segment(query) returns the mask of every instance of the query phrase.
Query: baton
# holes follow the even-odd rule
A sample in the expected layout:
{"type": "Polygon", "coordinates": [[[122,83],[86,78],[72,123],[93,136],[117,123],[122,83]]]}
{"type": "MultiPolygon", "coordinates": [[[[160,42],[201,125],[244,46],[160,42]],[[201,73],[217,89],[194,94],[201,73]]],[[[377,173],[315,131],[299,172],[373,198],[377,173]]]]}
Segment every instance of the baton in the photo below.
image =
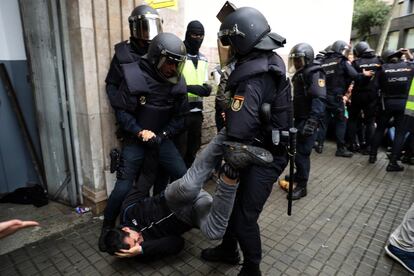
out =
{"type": "Polygon", "coordinates": [[[289,131],[289,148],[288,152],[289,156],[289,175],[290,175],[289,179],[288,200],[288,208],[287,212],[288,216],[291,216],[292,206],[292,199],[294,176],[294,169],[295,163],[294,165],[296,150],[296,141],[297,129],[295,128],[290,128],[289,131]]]}

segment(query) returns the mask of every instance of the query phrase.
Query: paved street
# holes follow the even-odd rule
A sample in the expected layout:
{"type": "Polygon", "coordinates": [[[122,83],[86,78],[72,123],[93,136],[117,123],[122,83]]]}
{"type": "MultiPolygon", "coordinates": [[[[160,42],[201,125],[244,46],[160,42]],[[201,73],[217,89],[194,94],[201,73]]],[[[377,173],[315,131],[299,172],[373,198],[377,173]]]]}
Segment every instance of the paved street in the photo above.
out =
{"type": "MultiPolygon", "coordinates": [[[[260,218],[260,224],[262,232],[263,260],[261,268],[264,275],[408,275],[405,269],[384,254],[384,245],[389,235],[401,221],[413,200],[414,166],[409,167],[402,173],[386,173],[385,168],[387,161],[385,153],[381,153],[376,164],[368,164],[367,157],[359,154],[350,159],[334,157],[335,144],[329,143],[324,153],[320,155],[313,153],[313,161],[308,196],[294,203],[292,217],[286,215],[287,204],[286,195],[276,184],[260,218]]],[[[0,256],[0,275],[193,275],[237,275],[240,267],[203,262],[199,257],[201,249],[217,244],[205,239],[197,229],[185,234],[186,242],[185,248],[179,255],[145,264],[139,263],[132,259],[120,260],[100,252],[97,247],[97,242],[101,220],[91,219],[89,223],[77,225],[73,228],[0,256]]]]}

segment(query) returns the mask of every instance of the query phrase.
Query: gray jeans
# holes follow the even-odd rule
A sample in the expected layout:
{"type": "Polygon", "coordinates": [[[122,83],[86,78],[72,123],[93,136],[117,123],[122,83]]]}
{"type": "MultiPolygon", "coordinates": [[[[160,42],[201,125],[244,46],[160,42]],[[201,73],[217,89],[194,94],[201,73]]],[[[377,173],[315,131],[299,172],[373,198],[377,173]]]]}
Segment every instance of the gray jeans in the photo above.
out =
{"type": "Polygon", "coordinates": [[[402,250],[410,252],[414,252],[414,202],[406,213],[402,222],[397,228],[391,235],[389,239],[390,244],[402,250]]]}
{"type": "Polygon", "coordinates": [[[227,185],[220,178],[213,199],[211,195],[202,188],[204,184],[209,178],[213,169],[220,160],[223,154],[222,142],[226,140],[225,130],[223,128],[197,156],[192,165],[183,177],[171,183],[165,190],[165,197],[168,206],[180,219],[189,224],[199,228],[206,237],[210,239],[221,239],[225,232],[232,210],[238,185],[227,185]]]}

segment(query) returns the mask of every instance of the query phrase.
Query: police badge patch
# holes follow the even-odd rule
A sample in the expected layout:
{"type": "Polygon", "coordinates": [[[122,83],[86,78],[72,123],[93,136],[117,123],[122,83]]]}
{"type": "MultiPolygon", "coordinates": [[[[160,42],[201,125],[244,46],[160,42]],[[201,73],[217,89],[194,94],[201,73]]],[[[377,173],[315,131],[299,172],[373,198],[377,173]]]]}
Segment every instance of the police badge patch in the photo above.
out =
{"type": "Polygon", "coordinates": [[[321,87],[325,87],[325,80],[323,79],[318,79],[318,85],[321,87]]]}
{"type": "Polygon", "coordinates": [[[244,102],[244,98],[243,96],[235,95],[232,100],[231,107],[232,110],[236,112],[240,110],[242,107],[244,102]]]}

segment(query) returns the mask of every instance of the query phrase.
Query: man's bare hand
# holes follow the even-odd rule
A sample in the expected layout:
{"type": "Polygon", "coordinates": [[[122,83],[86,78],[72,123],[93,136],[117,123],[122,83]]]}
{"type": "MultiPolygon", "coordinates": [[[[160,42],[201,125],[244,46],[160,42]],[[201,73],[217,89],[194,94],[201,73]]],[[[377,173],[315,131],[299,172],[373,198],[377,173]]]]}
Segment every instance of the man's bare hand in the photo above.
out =
{"type": "Polygon", "coordinates": [[[370,70],[363,69],[363,72],[364,76],[368,77],[372,77],[374,75],[374,71],[370,70]]]}
{"type": "Polygon", "coordinates": [[[138,133],[138,137],[142,139],[142,141],[146,142],[156,136],[155,133],[149,130],[143,130],[138,133]]]}
{"type": "Polygon", "coordinates": [[[12,219],[14,220],[4,221],[6,222],[0,222],[0,238],[2,238],[12,234],[21,229],[29,227],[38,226],[39,224],[38,222],[34,221],[24,221],[16,219],[12,219]]]}
{"type": "Polygon", "coordinates": [[[142,248],[138,243],[133,247],[127,250],[125,249],[120,249],[120,251],[115,253],[117,257],[122,258],[133,257],[138,255],[142,253],[142,248]]]}

